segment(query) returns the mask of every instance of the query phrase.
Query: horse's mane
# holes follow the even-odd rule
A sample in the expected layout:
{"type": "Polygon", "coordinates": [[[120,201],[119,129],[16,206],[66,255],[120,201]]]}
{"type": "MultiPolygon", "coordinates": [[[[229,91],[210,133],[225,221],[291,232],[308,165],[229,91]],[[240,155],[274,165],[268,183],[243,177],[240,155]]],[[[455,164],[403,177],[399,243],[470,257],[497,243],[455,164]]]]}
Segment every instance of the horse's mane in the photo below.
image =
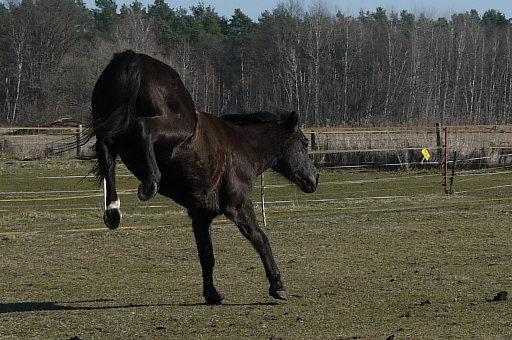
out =
{"type": "Polygon", "coordinates": [[[270,112],[264,111],[260,111],[258,112],[243,114],[229,114],[221,116],[222,119],[233,124],[240,125],[253,125],[266,123],[273,122],[279,122],[283,118],[276,114],[270,112]]]}

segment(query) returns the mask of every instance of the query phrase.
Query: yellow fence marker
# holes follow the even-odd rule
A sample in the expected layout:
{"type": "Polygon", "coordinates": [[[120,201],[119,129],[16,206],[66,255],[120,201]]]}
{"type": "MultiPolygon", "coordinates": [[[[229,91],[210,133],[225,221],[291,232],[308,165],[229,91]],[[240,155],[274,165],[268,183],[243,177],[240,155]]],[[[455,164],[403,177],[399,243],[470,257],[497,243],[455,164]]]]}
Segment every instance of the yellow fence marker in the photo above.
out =
{"type": "Polygon", "coordinates": [[[423,157],[423,158],[421,162],[422,165],[425,160],[428,161],[429,161],[429,160],[431,156],[428,150],[429,149],[424,148],[421,150],[423,157]]]}

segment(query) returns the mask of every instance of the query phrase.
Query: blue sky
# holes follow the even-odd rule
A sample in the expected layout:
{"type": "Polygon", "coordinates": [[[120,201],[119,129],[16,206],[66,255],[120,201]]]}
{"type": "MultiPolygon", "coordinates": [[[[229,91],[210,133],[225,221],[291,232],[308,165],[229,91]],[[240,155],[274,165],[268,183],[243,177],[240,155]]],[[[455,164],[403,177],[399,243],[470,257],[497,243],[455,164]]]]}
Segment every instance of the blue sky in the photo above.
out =
{"type": "MultiPolygon", "coordinates": [[[[334,11],[340,10],[347,15],[356,15],[361,9],[365,11],[373,11],[379,6],[389,11],[399,12],[404,9],[415,14],[424,13],[432,17],[449,16],[454,13],[465,12],[475,8],[481,16],[487,9],[495,9],[505,14],[507,18],[512,18],[512,0],[430,0],[426,1],[408,0],[390,0],[386,1],[370,0],[297,0],[304,5],[304,9],[309,9],[311,5],[319,2],[325,7],[334,11]]],[[[260,14],[266,10],[272,11],[281,2],[288,3],[288,0],[174,0],[166,0],[170,7],[175,8],[181,7],[188,8],[201,2],[214,8],[218,14],[231,18],[235,8],[240,8],[243,12],[254,20],[257,20],[260,14]]],[[[115,0],[119,6],[124,3],[132,3],[134,0],[115,0]]],[[[94,8],[94,0],[85,0],[87,7],[94,8]]],[[[138,0],[145,5],[152,4],[155,0],[138,0]]]]}

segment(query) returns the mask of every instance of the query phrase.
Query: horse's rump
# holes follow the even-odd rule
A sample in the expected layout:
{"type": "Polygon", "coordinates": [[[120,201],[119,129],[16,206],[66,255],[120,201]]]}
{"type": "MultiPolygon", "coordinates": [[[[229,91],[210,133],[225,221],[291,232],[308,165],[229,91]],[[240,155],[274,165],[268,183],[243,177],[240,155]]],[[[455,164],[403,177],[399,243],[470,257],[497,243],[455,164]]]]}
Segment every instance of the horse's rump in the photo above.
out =
{"type": "Polygon", "coordinates": [[[95,135],[99,138],[108,138],[125,131],[128,127],[130,120],[135,114],[134,110],[141,81],[141,61],[139,55],[131,51],[126,51],[122,53],[117,53],[101,74],[94,88],[92,99],[93,121],[92,123],[95,135]]]}

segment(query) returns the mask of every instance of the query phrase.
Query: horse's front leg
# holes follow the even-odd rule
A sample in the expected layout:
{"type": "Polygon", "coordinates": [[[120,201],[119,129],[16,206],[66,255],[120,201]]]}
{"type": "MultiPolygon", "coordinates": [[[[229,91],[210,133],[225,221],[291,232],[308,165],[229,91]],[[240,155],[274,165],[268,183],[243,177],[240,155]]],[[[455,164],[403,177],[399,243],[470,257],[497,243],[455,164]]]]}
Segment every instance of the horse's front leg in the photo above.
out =
{"type": "Polygon", "coordinates": [[[200,213],[195,213],[189,212],[189,214],[192,219],[193,228],[201,266],[203,279],[203,296],[208,304],[221,304],[224,298],[222,294],[218,292],[214,285],[213,276],[213,271],[215,263],[211,233],[211,224],[212,218],[205,216],[200,213]]]}
{"type": "Polygon", "coordinates": [[[96,143],[96,150],[98,162],[98,171],[100,178],[104,179],[106,188],[105,197],[105,209],[103,217],[106,226],[111,229],[115,229],[120,226],[122,215],[120,211],[120,201],[116,191],[115,176],[116,159],[117,153],[102,140],[98,140],[96,143]]]}
{"type": "Polygon", "coordinates": [[[277,299],[287,300],[286,289],[281,279],[281,275],[273,256],[269,241],[266,235],[259,226],[257,221],[252,202],[248,199],[242,204],[230,207],[226,211],[226,216],[235,223],[244,236],[250,241],[260,256],[264,266],[266,274],[270,284],[269,295],[277,299]]]}
{"type": "Polygon", "coordinates": [[[149,200],[157,194],[161,177],[161,173],[158,167],[155,156],[153,144],[157,137],[155,136],[158,134],[157,127],[150,118],[139,118],[135,124],[136,137],[138,140],[132,145],[137,145],[137,147],[141,149],[136,150],[142,157],[142,162],[140,165],[142,168],[142,173],[141,183],[138,189],[138,196],[140,200],[145,201],[149,200]]]}

